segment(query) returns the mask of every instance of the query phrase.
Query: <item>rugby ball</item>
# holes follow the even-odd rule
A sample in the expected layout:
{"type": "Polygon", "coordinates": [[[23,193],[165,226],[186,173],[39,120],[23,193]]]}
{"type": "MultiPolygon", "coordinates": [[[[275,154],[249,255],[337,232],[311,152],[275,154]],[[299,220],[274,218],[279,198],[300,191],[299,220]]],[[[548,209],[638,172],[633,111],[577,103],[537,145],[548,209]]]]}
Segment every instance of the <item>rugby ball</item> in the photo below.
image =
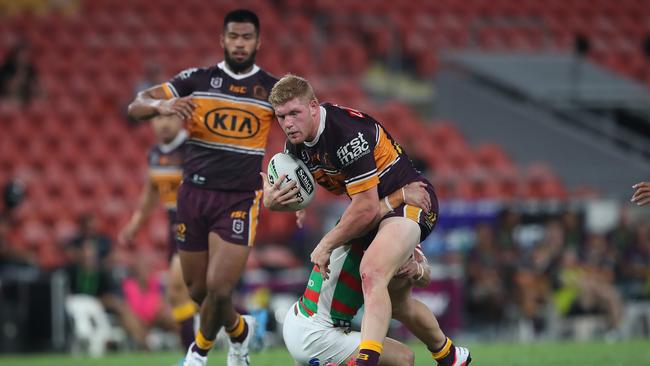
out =
{"type": "Polygon", "coordinates": [[[288,205],[289,208],[295,211],[306,208],[315,196],[316,188],[316,184],[312,175],[304,163],[290,154],[286,153],[277,153],[270,159],[267,170],[268,180],[273,185],[282,175],[286,175],[286,179],[282,182],[282,187],[292,181],[296,181],[299,189],[298,196],[299,202],[288,205]]]}

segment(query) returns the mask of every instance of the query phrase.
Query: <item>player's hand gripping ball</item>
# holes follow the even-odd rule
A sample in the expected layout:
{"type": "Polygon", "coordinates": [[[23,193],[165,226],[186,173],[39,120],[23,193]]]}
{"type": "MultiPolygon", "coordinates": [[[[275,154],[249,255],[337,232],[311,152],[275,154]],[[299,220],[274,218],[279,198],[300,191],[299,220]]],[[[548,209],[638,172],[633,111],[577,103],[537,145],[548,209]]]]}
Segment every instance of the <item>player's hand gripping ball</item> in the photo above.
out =
{"type": "Polygon", "coordinates": [[[272,186],[282,175],[286,175],[285,179],[282,183],[281,188],[292,181],[297,182],[298,192],[298,202],[289,204],[289,208],[296,211],[306,208],[315,196],[316,190],[316,184],[312,175],[304,163],[290,154],[284,153],[278,153],[271,158],[267,169],[268,180],[272,186]]]}

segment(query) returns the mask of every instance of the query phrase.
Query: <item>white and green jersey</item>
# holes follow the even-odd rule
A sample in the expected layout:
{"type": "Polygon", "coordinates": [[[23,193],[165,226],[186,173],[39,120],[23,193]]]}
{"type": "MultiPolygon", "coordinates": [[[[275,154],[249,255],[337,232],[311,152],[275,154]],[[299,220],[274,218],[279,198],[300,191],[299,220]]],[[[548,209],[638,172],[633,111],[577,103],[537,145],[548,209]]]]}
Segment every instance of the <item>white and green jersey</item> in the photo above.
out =
{"type": "Polygon", "coordinates": [[[329,325],[337,325],[348,324],[363,304],[363,298],[362,287],[359,270],[361,259],[363,255],[363,249],[361,245],[345,245],[334,250],[331,254],[329,268],[329,277],[325,282],[317,266],[314,267],[310,275],[306,290],[299,300],[299,309],[302,314],[322,321],[329,325]]]}

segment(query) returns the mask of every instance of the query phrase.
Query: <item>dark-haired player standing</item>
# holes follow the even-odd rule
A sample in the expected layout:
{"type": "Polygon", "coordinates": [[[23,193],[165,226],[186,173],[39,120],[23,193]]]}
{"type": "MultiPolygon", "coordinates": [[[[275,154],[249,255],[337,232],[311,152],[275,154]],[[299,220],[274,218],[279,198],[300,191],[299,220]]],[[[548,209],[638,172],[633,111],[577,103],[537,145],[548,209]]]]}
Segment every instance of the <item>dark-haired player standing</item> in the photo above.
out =
{"type": "Polygon", "coordinates": [[[260,24],[256,14],[247,10],[235,10],[225,15],[221,39],[225,60],[212,67],[187,69],[168,82],[141,92],[129,107],[129,115],[139,121],[159,115],[178,114],[187,121],[187,128],[190,134],[183,164],[184,178],[178,194],[178,223],[176,237],[185,281],[192,297],[200,306],[200,328],[185,358],[184,366],[204,366],[218,331],[224,325],[231,341],[228,357],[228,366],[249,365],[248,344],[254,331],[254,318],[237,314],[230,298],[243,270],[255,238],[262,184],[259,174],[269,130],[273,120],[273,110],[268,102],[268,95],[277,79],[255,65],[255,55],[260,46],[260,24]]]}

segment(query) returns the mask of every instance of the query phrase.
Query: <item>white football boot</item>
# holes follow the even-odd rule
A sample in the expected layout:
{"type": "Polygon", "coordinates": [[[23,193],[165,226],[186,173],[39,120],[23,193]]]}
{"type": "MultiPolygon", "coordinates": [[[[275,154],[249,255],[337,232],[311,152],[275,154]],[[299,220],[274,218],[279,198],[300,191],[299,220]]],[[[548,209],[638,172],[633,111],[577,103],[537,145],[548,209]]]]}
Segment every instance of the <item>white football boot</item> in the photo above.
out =
{"type": "Polygon", "coordinates": [[[240,343],[234,342],[236,343],[231,342],[228,336],[229,352],[228,350],[227,366],[250,366],[249,349],[249,344],[252,338],[253,339],[256,326],[256,321],[254,317],[247,315],[242,316],[248,327],[248,333],[245,339],[240,343]]]}
{"type": "Polygon", "coordinates": [[[452,366],[469,366],[472,360],[470,353],[468,349],[464,347],[455,346],[455,355],[454,360],[452,364],[452,366]]]}
{"type": "Polygon", "coordinates": [[[207,364],[207,356],[201,356],[201,355],[197,353],[192,351],[193,345],[194,347],[194,341],[190,346],[183,362],[183,366],[206,366],[207,364]]]}

